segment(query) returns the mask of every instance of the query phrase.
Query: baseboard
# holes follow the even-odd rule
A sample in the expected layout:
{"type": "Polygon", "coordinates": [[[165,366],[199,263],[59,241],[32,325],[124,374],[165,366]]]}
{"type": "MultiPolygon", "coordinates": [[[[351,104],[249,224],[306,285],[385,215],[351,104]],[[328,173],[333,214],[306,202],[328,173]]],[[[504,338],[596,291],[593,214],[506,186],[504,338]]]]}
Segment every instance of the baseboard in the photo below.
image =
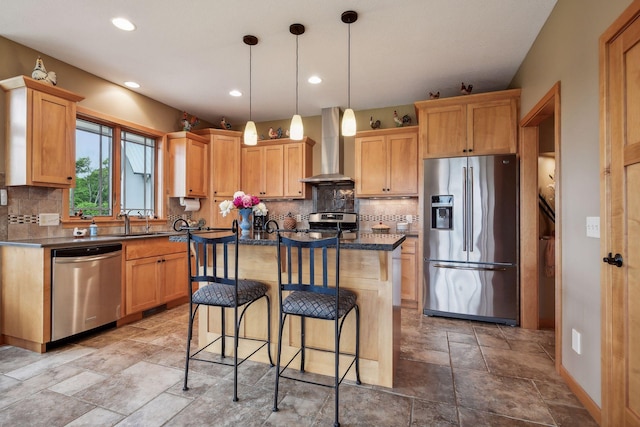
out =
{"type": "Polygon", "coordinates": [[[560,376],[564,379],[568,386],[587,410],[597,423],[599,425],[601,425],[601,409],[591,398],[579,384],[575,380],[567,370],[565,369],[563,365],[560,365],[560,376]]]}

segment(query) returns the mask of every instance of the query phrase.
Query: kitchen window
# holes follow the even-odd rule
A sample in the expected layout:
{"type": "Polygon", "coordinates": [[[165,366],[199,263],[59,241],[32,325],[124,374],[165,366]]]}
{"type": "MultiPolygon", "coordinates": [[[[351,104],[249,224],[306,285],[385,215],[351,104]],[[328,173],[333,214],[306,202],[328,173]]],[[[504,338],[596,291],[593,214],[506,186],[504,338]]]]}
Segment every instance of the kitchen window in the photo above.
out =
{"type": "Polygon", "coordinates": [[[112,118],[96,117],[91,115],[79,114],[76,120],[76,187],[67,191],[69,207],[66,218],[76,218],[117,219],[119,212],[126,211],[132,216],[158,215],[157,194],[159,147],[160,133],[131,123],[119,123],[112,118]]]}

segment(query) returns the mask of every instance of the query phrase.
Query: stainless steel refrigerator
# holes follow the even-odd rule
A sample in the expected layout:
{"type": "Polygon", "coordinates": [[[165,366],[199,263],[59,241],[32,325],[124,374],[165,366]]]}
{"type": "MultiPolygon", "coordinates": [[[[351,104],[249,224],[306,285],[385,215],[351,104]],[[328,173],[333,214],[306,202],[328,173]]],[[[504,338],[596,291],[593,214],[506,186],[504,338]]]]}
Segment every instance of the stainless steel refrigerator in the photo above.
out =
{"type": "Polygon", "coordinates": [[[424,314],[428,315],[461,318],[515,325],[519,322],[518,217],[518,166],[516,155],[460,157],[424,160],[424,278],[424,314]]]}

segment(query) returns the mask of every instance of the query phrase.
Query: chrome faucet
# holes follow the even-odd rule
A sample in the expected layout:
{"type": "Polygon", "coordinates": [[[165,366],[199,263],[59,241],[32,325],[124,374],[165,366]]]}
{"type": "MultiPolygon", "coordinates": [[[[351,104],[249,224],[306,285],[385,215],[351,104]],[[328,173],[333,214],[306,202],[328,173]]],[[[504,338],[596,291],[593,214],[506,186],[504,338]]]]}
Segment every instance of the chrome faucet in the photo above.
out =
{"type": "Polygon", "coordinates": [[[125,235],[129,235],[131,233],[131,229],[130,220],[128,213],[129,211],[123,211],[118,214],[118,218],[123,218],[124,222],[124,233],[125,235]]]}

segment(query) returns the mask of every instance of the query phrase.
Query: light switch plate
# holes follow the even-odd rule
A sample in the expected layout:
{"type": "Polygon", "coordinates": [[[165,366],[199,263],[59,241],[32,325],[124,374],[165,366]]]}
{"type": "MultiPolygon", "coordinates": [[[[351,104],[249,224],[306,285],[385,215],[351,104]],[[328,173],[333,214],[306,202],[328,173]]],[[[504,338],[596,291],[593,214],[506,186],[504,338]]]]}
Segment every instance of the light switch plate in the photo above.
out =
{"type": "Polygon", "coordinates": [[[39,225],[42,226],[55,226],[59,225],[59,214],[57,213],[43,213],[39,214],[39,225]]]}
{"type": "Polygon", "coordinates": [[[581,333],[576,330],[577,329],[572,329],[572,348],[579,356],[581,353],[581,333]]]}
{"type": "Polygon", "coordinates": [[[600,238],[600,217],[586,217],[586,233],[587,237],[598,238],[600,238]]]}

